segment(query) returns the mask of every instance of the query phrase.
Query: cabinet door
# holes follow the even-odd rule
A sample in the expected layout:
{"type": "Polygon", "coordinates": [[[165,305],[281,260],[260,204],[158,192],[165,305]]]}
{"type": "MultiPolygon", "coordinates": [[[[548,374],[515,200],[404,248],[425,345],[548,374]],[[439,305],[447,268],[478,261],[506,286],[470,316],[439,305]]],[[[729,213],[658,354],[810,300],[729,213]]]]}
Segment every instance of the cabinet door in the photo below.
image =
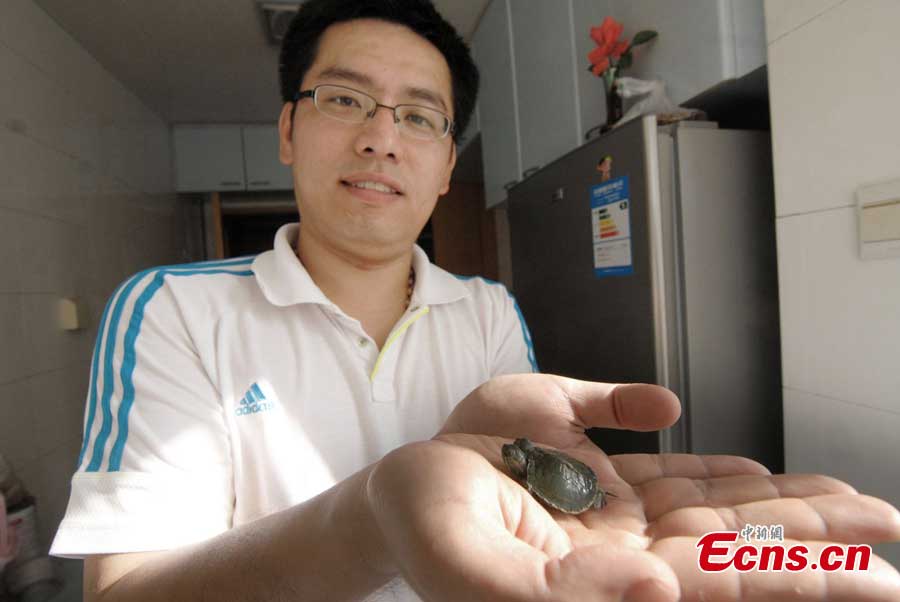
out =
{"type": "Polygon", "coordinates": [[[197,125],[199,126],[175,126],[173,133],[176,161],[177,192],[203,192],[210,191],[243,190],[245,186],[241,126],[197,125]]]}
{"type": "Polygon", "coordinates": [[[480,71],[480,87],[478,107],[481,134],[486,206],[489,208],[505,200],[507,195],[505,185],[515,183],[521,175],[516,99],[513,82],[513,68],[508,0],[492,0],[485,13],[473,39],[472,48],[473,57],[480,71]]]}
{"type": "Polygon", "coordinates": [[[630,37],[643,28],[659,31],[659,37],[649,44],[635,49],[634,66],[624,74],[643,79],[664,79],[669,96],[675,104],[680,104],[725,80],[740,77],[765,64],[766,52],[763,7],[763,0],[693,0],[689,2],[661,2],[657,0],[610,0],[613,16],[624,23],[626,35],[630,37]]]}
{"type": "Polygon", "coordinates": [[[251,125],[242,127],[243,137],[244,159],[248,190],[293,190],[292,174],[289,167],[282,164],[279,159],[278,152],[279,139],[277,125],[251,125]]]}
{"type": "Polygon", "coordinates": [[[511,9],[516,87],[519,110],[519,126],[522,166],[525,171],[546,165],[578,146],[581,138],[580,117],[576,109],[575,64],[571,0],[550,2],[536,1],[527,2],[517,1],[511,2],[511,9]]]}

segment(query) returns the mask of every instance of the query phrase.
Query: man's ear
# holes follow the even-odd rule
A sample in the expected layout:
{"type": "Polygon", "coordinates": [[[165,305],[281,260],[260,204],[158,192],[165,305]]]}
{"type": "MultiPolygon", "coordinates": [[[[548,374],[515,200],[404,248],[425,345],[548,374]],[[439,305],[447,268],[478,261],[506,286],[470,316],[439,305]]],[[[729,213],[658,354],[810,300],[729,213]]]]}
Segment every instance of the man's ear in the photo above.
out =
{"type": "Polygon", "coordinates": [[[449,190],[450,186],[450,182],[457,158],[456,153],[456,143],[451,141],[451,150],[445,176],[444,182],[439,191],[439,195],[445,195],[449,190]]]}
{"type": "Polygon", "coordinates": [[[284,103],[278,122],[279,142],[279,161],[285,165],[292,165],[293,161],[292,133],[293,124],[292,117],[293,113],[294,103],[284,103]]]}

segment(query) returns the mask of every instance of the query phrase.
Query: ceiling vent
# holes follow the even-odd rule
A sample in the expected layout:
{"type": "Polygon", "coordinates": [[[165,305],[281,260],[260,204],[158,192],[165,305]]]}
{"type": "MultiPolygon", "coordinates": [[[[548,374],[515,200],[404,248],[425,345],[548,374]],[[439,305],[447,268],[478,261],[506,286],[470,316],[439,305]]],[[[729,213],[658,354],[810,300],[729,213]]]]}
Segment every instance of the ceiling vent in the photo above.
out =
{"type": "Polygon", "coordinates": [[[291,21],[301,5],[305,0],[282,0],[278,1],[269,1],[257,2],[262,13],[267,36],[271,44],[280,45],[287,31],[291,21]]]}

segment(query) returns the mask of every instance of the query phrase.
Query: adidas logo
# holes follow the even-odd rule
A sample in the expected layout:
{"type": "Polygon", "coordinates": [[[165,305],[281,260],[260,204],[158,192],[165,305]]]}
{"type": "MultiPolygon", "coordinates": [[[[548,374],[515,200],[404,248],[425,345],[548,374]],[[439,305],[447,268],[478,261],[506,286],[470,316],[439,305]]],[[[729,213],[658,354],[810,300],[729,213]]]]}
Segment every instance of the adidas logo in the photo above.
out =
{"type": "Polygon", "coordinates": [[[254,382],[235,408],[235,412],[237,416],[243,416],[253,414],[270,410],[274,408],[274,403],[269,401],[257,383],[254,382]]]}

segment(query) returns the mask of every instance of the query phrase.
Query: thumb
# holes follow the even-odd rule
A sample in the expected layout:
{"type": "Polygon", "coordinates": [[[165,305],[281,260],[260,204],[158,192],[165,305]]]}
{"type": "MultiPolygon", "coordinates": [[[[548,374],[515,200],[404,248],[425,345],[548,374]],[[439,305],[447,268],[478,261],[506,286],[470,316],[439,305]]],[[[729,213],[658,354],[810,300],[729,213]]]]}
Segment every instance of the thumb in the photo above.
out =
{"type": "Polygon", "coordinates": [[[458,404],[445,423],[440,434],[455,433],[483,434],[511,438],[524,437],[559,447],[566,447],[577,443],[584,437],[584,428],[599,427],[645,431],[650,431],[668,427],[676,421],[680,414],[680,402],[670,390],[655,385],[631,384],[620,385],[579,380],[547,374],[522,374],[497,377],[488,381],[476,389],[458,404]]]}
{"type": "Polygon", "coordinates": [[[677,421],[681,412],[681,405],[676,395],[668,389],[657,385],[647,384],[611,384],[571,379],[562,379],[560,383],[579,422],[586,427],[598,427],[640,431],[653,431],[669,427],[677,421]]]}

